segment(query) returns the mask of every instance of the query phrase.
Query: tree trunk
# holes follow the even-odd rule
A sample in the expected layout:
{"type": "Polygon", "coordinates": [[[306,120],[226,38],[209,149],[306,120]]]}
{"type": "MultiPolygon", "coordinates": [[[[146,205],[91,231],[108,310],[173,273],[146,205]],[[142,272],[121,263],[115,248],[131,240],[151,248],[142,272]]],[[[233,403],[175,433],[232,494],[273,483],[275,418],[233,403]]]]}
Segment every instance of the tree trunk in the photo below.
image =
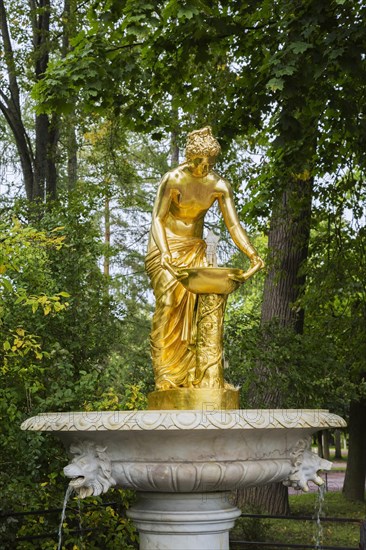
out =
{"type": "MultiPolygon", "coordinates": [[[[78,163],[77,156],[77,142],[75,122],[76,118],[75,109],[73,106],[71,113],[64,116],[64,122],[66,138],[67,164],[67,187],[70,192],[75,188],[77,180],[78,163]]],[[[63,30],[62,53],[64,58],[71,49],[70,44],[70,40],[76,33],[76,29],[77,25],[76,20],[76,0],[64,0],[63,21],[63,30]]]]}
{"type": "Polygon", "coordinates": [[[334,459],[337,460],[341,460],[342,458],[342,447],[341,442],[342,432],[338,429],[337,428],[334,432],[335,450],[335,454],[334,459]]]}
{"type": "Polygon", "coordinates": [[[46,189],[46,195],[52,200],[57,199],[57,180],[58,178],[56,166],[57,156],[57,149],[59,138],[59,117],[54,114],[49,124],[48,145],[47,170],[46,189]]]}
{"type": "MultiPolygon", "coordinates": [[[[34,190],[34,198],[46,200],[47,198],[56,199],[57,193],[57,187],[56,182],[57,176],[55,159],[58,137],[57,120],[54,116],[51,124],[48,114],[37,114],[35,121],[36,138],[35,155],[35,168],[34,173],[35,177],[34,190]]],[[[36,80],[40,80],[43,78],[49,62],[50,32],[50,10],[51,12],[50,0],[40,0],[38,10],[33,12],[33,39],[35,54],[35,72],[36,80]]]]}
{"type": "Polygon", "coordinates": [[[343,488],[343,492],[346,498],[353,500],[364,501],[365,497],[366,454],[366,431],[365,427],[366,419],[366,401],[353,401],[350,406],[349,423],[349,448],[346,473],[343,488]]]}
{"type": "Polygon", "coordinates": [[[282,326],[291,327],[298,333],[302,333],[304,322],[304,311],[295,305],[305,282],[305,275],[300,270],[307,258],[310,232],[311,205],[313,182],[311,178],[306,180],[292,180],[282,195],[281,199],[273,211],[268,241],[269,256],[268,261],[269,267],[264,288],[261,322],[262,326],[275,320],[282,326]]]}
{"type": "Polygon", "coordinates": [[[178,109],[172,109],[172,119],[175,124],[171,132],[170,139],[170,146],[171,166],[172,168],[178,166],[179,162],[179,148],[177,143],[179,123],[178,113],[178,109]]]}
{"type": "MultiPolygon", "coordinates": [[[[34,154],[32,145],[24,126],[20,102],[20,93],[18,81],[18,73],[22,70],[16,65],[7,18],[7,14],[4,1],[0,0],[0,34],[2,41],[2,46],[5,54],[4,58],[8,81],[8,90],[0,90],[0,109],[14,136],[22,170],[26,194],[29,200],[44,200],[47,194],[51,199],[56,198],[57,191],[56,150],[58,139],[58,124],[55,116],[51,123],[47,114],[35,115],[35,141],[34,154]]],[[[29,0],[32,31],[35,79],[39,80],[43,77],[48,65],[50,46],[50,0],[29,0]]]]}
{"type": "Polygon", "coordinates": [[[104,262],[104,274],[107,279],[109,279],[110,273],[110,250],[111,234],[110,211],[110,202],[108,194],[105,198],[104,216],[105,228],[105,232],[104,243],[105,247],[104,262]]]}
{"type": "Polygon", "coordinates": [[[47,163],[48,149],[48,139],[49,125],[48,116],[44,114],[36,115],[35,126],[36,132],[35,155],[34,184],[33,199],[37,200],[38,199],[42,200],[45,198],[48,162],[47,163]]]}
{"type": "Polygon", "coordinates": [[[249,509],[253,511],[265,511],[270,514],[279,515],[289,515],[290,512],[288,496],[288,488],[281,483],[272,483],[264,486],[250,488],[237,491],[236,504],[239,508],[249,509]]]}
{"type": "MultiPolygon", "coordinates": [[[[271,335],[265,329],[274,321],[281,327],[293,329],[296,333],[302,333],[304,321],[304,312],[296,306],[296,302],[299,297],[305,282],[305,276],[301,269],[307,258],[310,233],[311,206],[313,182],[310,178],[305,180],[299,179],[292,179],[273,209],[268,242],[269,253],[268,266],[268,273],[265,281],[261,320],[261,324],[263,331],[263,348],[267,345],[271,335]]],[[[240,490],[237,499],[241,506],[248,504],[253,507],[263,509],[272,514],[289,514],[288,489],[280,483],[274,483],[266,486],[240,490]]],[[[269,387],[267,380],[274,367],[265,365],[259,361],[256,371],[256,381],[251,385],[249,397],[250,406],[255,407],[282,408],[284,401],[280,388],[269,387]]]]}
{"type": "Polygon", "coordinates": [[[32,200],[34,184],[33,161],[33,155],[29,143],[25,129],[22,122],[21,116],[14,112],[11,105],[7,106],[7,98],[0,92],[0,96],[5,99],[0,101],[0,110],[3,114],[13,134],[20,161],[27,200],[32,200]]]}
{"type": "Polygon", "coordinates": [[[330,460],[330,437],[329,430],[325,430],[322,432],[323,446],[323,458],[327,460],[330,460]]]}
{"type": "Polygon", "coordinates": [[[4,59],[7,73],[8,83],[8,93],[4,90],[0,90],[0,110],[3,114],[13,134],[20,159],[27,198],[31,201],[33,194],[34,181],[33,164],[34,159],[30,141],[23,124],[20,103],[20,92],[17,77],[17,71],[8,24],[6,10],[3,0],[0,0],[0,35],[3,43],[4,59]]]}
{"type": "Polygon", "coordinates": [[[67,182],[68,190],[71,191],[76,187],[78,173],[77,144],[76,131],[74,121],[74,114],[65,116],[66,132],[67,163],[67,182]]]}
{"type": "Polygon", "coordinates": [[[323,442],[322,433],[320,430],[316,435],[317,439],[317,450],[319,457],[324,458],[323,442]]]}

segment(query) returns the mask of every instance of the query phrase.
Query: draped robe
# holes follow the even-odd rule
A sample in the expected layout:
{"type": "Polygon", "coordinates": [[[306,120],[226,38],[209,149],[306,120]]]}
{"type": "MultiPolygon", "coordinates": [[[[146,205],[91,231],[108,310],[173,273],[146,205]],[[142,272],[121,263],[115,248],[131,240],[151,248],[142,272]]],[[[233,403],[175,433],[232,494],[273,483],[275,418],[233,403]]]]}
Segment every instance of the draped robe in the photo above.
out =
{"type": "MultiPolygon", "coordinates": [[[[146,269],[151,281],[156,301],[156,305],[152,325],[150,340],[156,387],[161,390],[177,387],[190,387],[195,378],[196,360],[195,346],[196,332],[196,312],[197,296],[189,291],[165,269],[161,267],[161,253],[154,244],[145,258],[146,269]]],[[[197,267],[205,265],[205,255],[206,243],[201,239],[194,237],[168,238],[168,243],[172,258],[173,265],[177,267],[197,267]]]]}

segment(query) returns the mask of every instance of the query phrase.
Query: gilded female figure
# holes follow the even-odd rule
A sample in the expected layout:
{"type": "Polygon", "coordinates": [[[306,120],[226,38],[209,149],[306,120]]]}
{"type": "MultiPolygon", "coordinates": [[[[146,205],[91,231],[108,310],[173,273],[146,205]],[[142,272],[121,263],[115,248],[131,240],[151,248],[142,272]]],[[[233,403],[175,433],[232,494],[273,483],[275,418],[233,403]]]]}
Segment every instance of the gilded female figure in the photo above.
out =
{"type": "Polygon", "coordinates": [[[160,183],[154,207],[146,263],[146,269],[151,279],[156,301],[156,307],[153,319],[151,337],[151,347],[156,386],[157,390],[197,386],[195,349],[196,327],[196,308],[197,296],[185,289],[179,280],[179,268],[206,266],[205,252],[206,244],[203,239],[204,218],[211,206],[217,201],[227,228],[236,246],[250,258],[251,268],[241,276],[241,283],[263,267],[263,262],[250,242],[245,231],[240,224],[234,203],[230,184],[213,170],[216,158],[220,151],[220,145],[213,136],[210,126],[193,132],[188,135],[186,150],[186,161],[182,164],[166,173],[160,183]]]}

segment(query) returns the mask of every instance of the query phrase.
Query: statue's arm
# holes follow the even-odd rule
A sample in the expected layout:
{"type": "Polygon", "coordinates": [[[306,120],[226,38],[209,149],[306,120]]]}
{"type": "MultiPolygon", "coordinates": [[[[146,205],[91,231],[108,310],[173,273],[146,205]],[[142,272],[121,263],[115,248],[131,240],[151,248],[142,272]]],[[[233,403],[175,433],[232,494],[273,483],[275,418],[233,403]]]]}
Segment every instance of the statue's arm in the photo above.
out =
{"type": "Polygon", "coordinates": [[[221,178],[218,184],[218,200],[225,224],[236,246],[246,254],[250,260],[251,263],[250,276],[256,271],[264,267],[264,263],[251,243],[245,230],[241,225],[238,216],[235,206],[232,190],[230,184],[221,178]]]}
{"type": "Polygon", "coordinates": [[[166,174],[161,181],[158,190],[153,209],[151,230],[152,236],[157,246],[161,253],[161,263],[162,267],[167,268],[167,264],[171,264],[172,260],[166,235],[165,224],[169,211],[172,198],[169,183],[169,174],[166,174]]]}

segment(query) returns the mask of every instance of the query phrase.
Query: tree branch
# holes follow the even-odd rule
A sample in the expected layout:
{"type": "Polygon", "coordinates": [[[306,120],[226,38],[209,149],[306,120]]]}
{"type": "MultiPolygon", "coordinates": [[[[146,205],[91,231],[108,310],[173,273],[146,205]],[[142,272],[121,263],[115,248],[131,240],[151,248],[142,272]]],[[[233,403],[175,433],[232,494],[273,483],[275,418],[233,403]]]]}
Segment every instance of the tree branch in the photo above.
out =
{"type": "Polygon", "coordinates": [[[5,57],[5,61],[7,68],[9,83],[9,87],[12,101],[17,112],[20,117],[20,105],[19,96],[20,98],[19,89],[16,73],[16,68],[13,51],[11,43],[10,35],[4,1],[0,0],[0,29],[3,42],[4,46],[5,57]]]}
{"type": "Polygon", "coordinates": [[[137,42],[135,43],[118,46],[111,48],[106,48],[106,52],[110,52],[119,50],[127,48],[135,47],[141,45],[142,45],[146,42],[137,42]]]}

